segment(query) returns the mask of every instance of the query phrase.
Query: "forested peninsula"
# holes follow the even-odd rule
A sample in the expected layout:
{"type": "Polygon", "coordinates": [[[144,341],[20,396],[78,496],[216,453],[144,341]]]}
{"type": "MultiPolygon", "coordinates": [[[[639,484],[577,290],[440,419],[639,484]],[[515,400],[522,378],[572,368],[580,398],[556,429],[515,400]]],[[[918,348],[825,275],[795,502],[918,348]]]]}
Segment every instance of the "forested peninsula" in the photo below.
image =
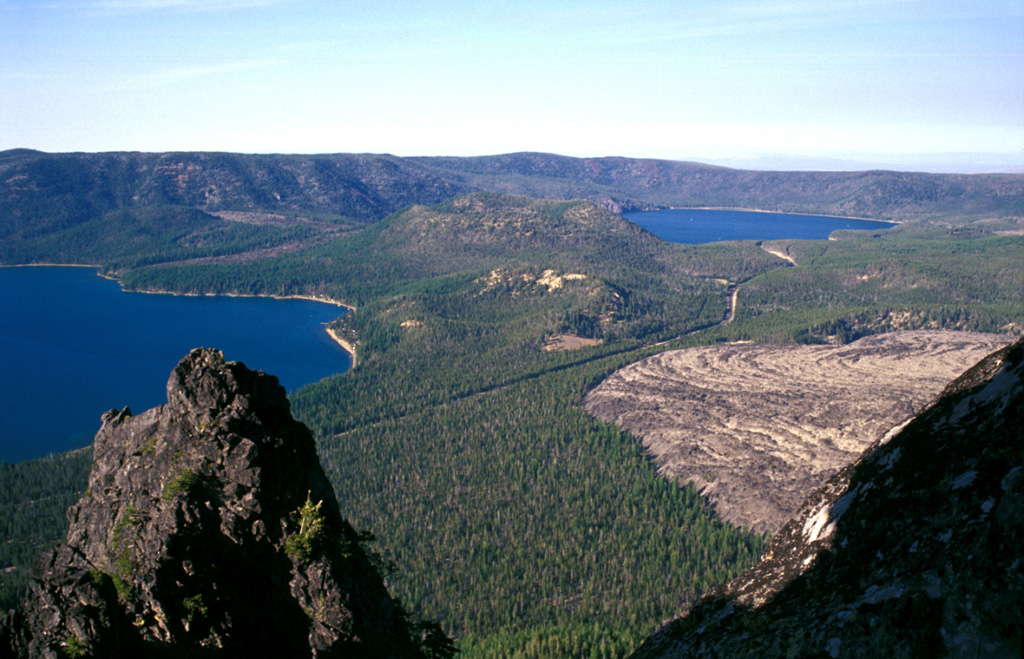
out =
{"type": "MultiPolygon", "coordinates": [[[[301,389],[291,399],[293,414],[311,429],[343,516],[377,538],[373,547],[392,568],[386,586],[415,616],[437,620],[467,657],[625,656],[659,625],[709,589],[740,574],[758,559],[768,538],[721,521],[694,490],[660,477],[637,439],[585,412],[582,398],[616,369],[666,350],[743,341],[762,343],[841,343],[895,329],[958,329],[1019,335],[1024,329],[1024,179],[1014,175],[939,175],[896,172],[751,172],[688,163],[620,158],[581,159],[533,153],[475,158],[411,158],[358,154],[312,156],[175,153],[50,154],[18,149],[0,153],[0,263],[95,263],[130,290],[259,295],[301,295],[333,299],[354,307],[331,330],[359,353],[359,368],[301,389]],[[831,240],[668,244],[617,215],[621,211],[671,206],[727,206],[901,220],[896,229],[832,234],[831,240]],[[572,350],[544,349],[565,335],[590,339],[572,350]],[[723,325],[729,296],[740,287],[733,321],[723,325]]],[[[85,491],[89,450],[0,467],[0,611],[18,602],[33,554],[57,542],[67,529],[63,511],[85,491]]]]}

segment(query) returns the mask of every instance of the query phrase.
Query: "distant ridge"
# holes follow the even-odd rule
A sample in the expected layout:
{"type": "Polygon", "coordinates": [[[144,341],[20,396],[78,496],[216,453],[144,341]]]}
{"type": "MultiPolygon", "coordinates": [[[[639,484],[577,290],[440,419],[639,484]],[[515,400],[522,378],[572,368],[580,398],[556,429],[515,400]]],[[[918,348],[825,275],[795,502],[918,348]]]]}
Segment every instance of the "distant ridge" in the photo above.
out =
{"type": "Polygon", "coordinates": [[[961,175],[876,171],[854,172],[774,172],[738,170],[698,163],[616,157],[577,158],[541,153],[519,153],[468,158],[436,157],[403,158],[389,155],[353,154],[315,155],[262,155],[207,152],[153,153],[46,153],[24,149],[0,152],[0,238],[4,241],[34,239],[65,230],[118,209],[157,206],[183,206],[208,211],[319,213],[350,221],[375,222],[412,204],[432,205],[469,192],[494,192],[554,199],[586,199],[617,212],[668,206],[720,206],[902,220],[957,218],[962,219],[1021,217],[1024,212],[1024,178],[1010,174],[961,175]]]}

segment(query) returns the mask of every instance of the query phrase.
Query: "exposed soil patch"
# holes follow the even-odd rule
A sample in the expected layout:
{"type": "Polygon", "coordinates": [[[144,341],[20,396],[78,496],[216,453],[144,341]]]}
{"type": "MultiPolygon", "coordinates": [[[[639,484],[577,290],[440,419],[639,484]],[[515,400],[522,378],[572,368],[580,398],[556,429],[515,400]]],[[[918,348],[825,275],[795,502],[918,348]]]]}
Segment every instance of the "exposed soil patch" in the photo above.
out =
{"type": "Polygon", "coordinates": [[[795,259],[784,250],[772,245],[762,243],[760,246],[762,250],[774,256],[787,261],[794,266],[798,265],[795,259]]]}
{"type": "Polygon", "coordinates": [[[725,520],[760,531],[774,531],[794,515],[807,495],[843,466],[855,460],[873,440],[925,406],[949,382],[986,355],[1010,343],[1014,337],[979,333],[923,330],[870,336],[844,346],[727,345],[661,353],[619,370],[586,396],[586,410],[637,435],[656,461],[660,474],[695,484],[725,520]]]}
{"type": "Polygon", "coordinates": [[[226,221],[255,225],[276,226],[280,227],[303,226],[312,227],[330,232],[335,232],[341,229],[355,228],[356,225],[346,222],[330,222],[299,216],[292,217],[274,213],[245,211],[228,211],[206,211],[210,214],[226,221]]]}
{"type": "Polygon", "coordinates": [[[573,350],[600,344],[601,340],[566,334],[559,334],[551,337],[543,344],[542,350],[546,351],[573,350]]]}

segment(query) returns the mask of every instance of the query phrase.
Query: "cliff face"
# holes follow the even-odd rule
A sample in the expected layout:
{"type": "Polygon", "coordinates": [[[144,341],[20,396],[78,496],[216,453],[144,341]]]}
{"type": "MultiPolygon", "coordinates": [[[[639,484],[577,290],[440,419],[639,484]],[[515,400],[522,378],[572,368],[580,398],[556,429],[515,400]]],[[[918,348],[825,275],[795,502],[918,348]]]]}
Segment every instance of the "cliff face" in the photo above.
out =
{"type": "Polygon", "coordinates": [[[68,511],[71,524],[65,543],[41,558],[24,604],[0,624],[0,655],[26,657],[89,656],[163,657],[168,656],[392,657],[421,656],[401,609],[388,595],[377,571],[359,544],[362,539],[340,515],[333,490],[319,465],[310,431],[291,417],[288,400],[276,378],[224,359],[218,351],[197,348],[178,364],[167,383],[168,403],[134,417],[127,409],[107,412],[94,444],[94,459],[86,495],[68,511]]]}
{"type": "Polygon", "coordinates": [[[1022,340],[985,358],[957,379],[921,414],[883,436],[858,461],[837,473],[805,502],[796,517],[779,531],[758,566],[698,602],[688,613],[665,624],[633,655],[637,659],[677,657],[894,656],[1017,657],[1021,654],[1024,538],[1024,344],[1022,340]]]}

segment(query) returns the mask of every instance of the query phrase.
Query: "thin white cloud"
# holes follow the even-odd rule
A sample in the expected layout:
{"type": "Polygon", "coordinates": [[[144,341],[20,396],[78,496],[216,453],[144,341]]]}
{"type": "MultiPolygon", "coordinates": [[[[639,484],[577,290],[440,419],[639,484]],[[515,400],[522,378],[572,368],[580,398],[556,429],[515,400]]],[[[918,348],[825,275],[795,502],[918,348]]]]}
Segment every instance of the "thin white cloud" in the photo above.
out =
{"type": "Polygon", "coordinates": [[[594,39],[605,45],[612,43],[652,43],[765,34],[784,34],[797,30],[820,29],[848,29],[859,24],[915,23],[925,20],[947,20],[996,16],[1011,19],[1024,15],[1023,5],[994,0],[991,4],[954,0],[812,0],[725,0],[717,3],[681,3],[668,5],[659,3],[636,6],[605,5],[592,8],[567,10],[557,7],[547,12],[546,23],[554,31],[564,31],[569,35],[576,33],[576,26],[584,25],[590,28],[580,32],[583,38],[594,39]]]}
{"type": "Polygon", "coordinates": [[[232,74],[266,68],[277,63],[277,60],[246,60],[204,65],[189,66],[157,70],[131,77],[127,81],[128,86],[138,88],[151,88],[193,79],[219,75],[232,74]]]}

